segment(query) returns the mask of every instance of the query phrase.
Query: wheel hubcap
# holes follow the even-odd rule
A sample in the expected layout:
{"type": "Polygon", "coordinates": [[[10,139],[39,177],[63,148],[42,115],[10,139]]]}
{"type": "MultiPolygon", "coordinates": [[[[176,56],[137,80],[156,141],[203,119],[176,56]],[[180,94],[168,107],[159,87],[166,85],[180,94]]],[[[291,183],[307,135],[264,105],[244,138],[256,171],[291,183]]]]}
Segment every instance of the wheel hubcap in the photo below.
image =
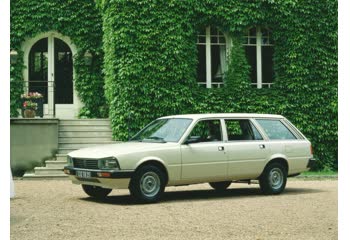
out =
{"type": "Polygon", "coordinates": [[[141,178],[140,183],[140,187],[141,191],[145,196],[149,197],[153,197],[159,192],[160,188],[160,181],[159,177],[156,173],[152,172],[146,172],[141,178]]]}
{"type": "Polygon", "coordinates": [[[278,189],[282,187],[283,183],[283,174],[282,170],[278,168],[275,168],[271,170],[269,176],[269,180],[270,184],[273,189],[278,189]]]}

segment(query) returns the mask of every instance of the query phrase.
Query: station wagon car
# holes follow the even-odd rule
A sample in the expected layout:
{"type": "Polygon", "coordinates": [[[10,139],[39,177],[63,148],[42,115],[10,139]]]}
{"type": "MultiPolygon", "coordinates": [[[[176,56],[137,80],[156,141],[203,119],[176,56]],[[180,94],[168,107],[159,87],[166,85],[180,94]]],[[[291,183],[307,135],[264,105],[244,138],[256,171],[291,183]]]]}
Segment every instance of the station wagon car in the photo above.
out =
{"type": "Polygon", "coordinates": [[[166,186],[176,186],[203,183],[209,183],[211,187],[218,191],[223,191],[229,187],[232,182],[249,182],[253,180],[258,180],[262,192],[266,194],[280,194],[285,188],[288,176],[295,176],[309,169],[314,162],[311,143],[307,139],[290,121],[279,115],[224,113],[222,114],[201,114],[168,116],[159,118],[152,122],[134,136],[130,141],[77,150],[69,153],[67,157],[68,164],[63,170],[75,184],[81,184],[84,191],[90,196],[98,198],[106,197],[114,189],[128,189],[133,197],[142,202],[155,202],[159,200],[164,191],[166,186]]]}

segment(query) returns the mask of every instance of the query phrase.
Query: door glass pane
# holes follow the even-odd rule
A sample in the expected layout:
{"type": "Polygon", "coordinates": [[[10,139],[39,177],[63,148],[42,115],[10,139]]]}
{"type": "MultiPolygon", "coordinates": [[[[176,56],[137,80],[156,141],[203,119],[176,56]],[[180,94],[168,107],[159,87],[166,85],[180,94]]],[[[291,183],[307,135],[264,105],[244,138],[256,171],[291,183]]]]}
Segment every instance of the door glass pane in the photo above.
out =
{"type": "Polygon", "coordinates": [[[241,128],[239,124],[239,120],[225,120],[228,137],[228,140],[242,140],[243,138],[243,134],[241,128]]]}
{"type": "Polygon", "coordinates": [[[38,92],[43,95],[44,103],[47,103],[48,99],[48,38],[43,38],[35,43],[31,49],[29,55],[29,67],[28,92],[38,92]]]}
{"type": "Polygon", "coordinates": [[[197,45],[198,55],[197,75],[198,79],[197,80],[198,82],[203,83],[203,86],[207,86],[205,85],[206,81],[206,46],[204,45],[197,45]]]}
{"type": "Polygon", "coordinates": [[[218,45],[211,45],[211,64],[212,82],[222,82],[222,77],[223,75],[222,68],[220,60],[220,46],[218,45]]]}
{"type": "Polygon", "coordinates": [[[291,132],[281,121],[277,120],[257,119],[257,121],[261,126],[264,130],[267,135],[271,140],[281,139],[296,139],[296,138],[291,132]]]}
{"type": "Polygon", "coordinates": [[[274,55],[273,47],[271,46],[262,46],[262,82],[265,83],[272,83],[273,81],[273,53],[274,55]]]}
{"type": "Polygon", "coordinates": [[[256,36],[256,28],[250,28],[249,31],[249,36],[256,36]]]}
{"type": "Polygon", "coordinates": [[[245,46],[245,51],[247,59],[248,62],[251,67],[250,77],[253,84],[257,84],[257,67],[256,50],[256,46],[245,46]]]}
{"type": "Polygon", "coordinates": [[[256,128],[251,124],[252,123],[248,120],[228,119],[230,120],[225,120],[227,130],[228,138],[229,141],[242,140],[262,140],[262,137],[256,128]]]}
{"type": "Polygon", "coordinates": [[[59,39],[55,38],[54,41],[55,66],[55,104],[73,104],[73,70],[72,57],[72,53],[68,45],[59,39]]]}
{"type": "Polygon", "coordinates": [[[197,141],[199,142],[205,142],[218,141],[222,141],[222,137],[220,120],[204,120],[199,122],[198,122],[192,131],[189,137],[194,137],[200,140],[197,141]]]}

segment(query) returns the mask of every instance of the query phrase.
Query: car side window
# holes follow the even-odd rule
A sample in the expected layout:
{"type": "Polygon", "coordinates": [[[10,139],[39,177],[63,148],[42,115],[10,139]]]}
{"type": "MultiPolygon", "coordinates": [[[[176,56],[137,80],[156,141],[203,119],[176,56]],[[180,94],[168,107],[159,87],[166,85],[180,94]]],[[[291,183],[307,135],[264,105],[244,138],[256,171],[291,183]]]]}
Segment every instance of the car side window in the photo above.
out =
{"type": "Polygon", "coordinates": [[[192,130],[188,138],[197,139],[199,139],[195,142],[207,142],[222,141],[222,137],[221,126],[220,120],[202,120],[201,122],[200,120],[192,130]]]}
{"type": "Polygon", "coordinates": [[[256,120],[264,130],[268,137],[272,140],[285,140],[296,139],[296,137],[280,120],[264,119],[256,119],[256,120]]]}
{"type": "Polygon", "coordinates": [[[262,136],[261,135],[255,127],[249,120],[245,119],[244,120],[240,119],[226,119],[225,122],[229,141],[242,140],[263,140],[262,136]]]}

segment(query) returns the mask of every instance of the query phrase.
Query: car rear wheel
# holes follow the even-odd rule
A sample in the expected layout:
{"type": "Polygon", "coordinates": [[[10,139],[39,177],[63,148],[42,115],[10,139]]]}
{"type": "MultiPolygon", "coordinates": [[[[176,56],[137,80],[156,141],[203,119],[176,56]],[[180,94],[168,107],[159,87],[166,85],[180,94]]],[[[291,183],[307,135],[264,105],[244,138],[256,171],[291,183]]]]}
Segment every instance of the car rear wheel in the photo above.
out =
{"type": "Polygon", "coordinates": [[[269,164],[265,169],[262,175],[260,176],[259,180],[259,184],[261,189],[264,194],[280,194],[285,188],[287,180],[287,175],[285,167],[280,163],[276,162],[269,164]]]}
{"type": "Polygon", "coordinates": [[[164,173],[158,167],[151,165],[145,165],[136,171],[130,182],[129,187],[130,194],[138,201],[144,203],[148,203],[157,202],[160,198],[164,191],[165,187],[165,180],[166,178],[164,173]]]}
{"type": "Polygon", "coordinates": [[[221,182],[213,182],[209,183],[210,186],[217,191],[223,191],[227,189],[230,185],[233,182],[229,181],[225,181],[221,182]]]}
{"type": "Polygon", "coordinates": [[[86,185],[83,184],[82,187],[85,193],[90,196],[96,198],[102,199],[106,197],[112,190],[113,189],[109,189],[96,186],[86,185]]]}

